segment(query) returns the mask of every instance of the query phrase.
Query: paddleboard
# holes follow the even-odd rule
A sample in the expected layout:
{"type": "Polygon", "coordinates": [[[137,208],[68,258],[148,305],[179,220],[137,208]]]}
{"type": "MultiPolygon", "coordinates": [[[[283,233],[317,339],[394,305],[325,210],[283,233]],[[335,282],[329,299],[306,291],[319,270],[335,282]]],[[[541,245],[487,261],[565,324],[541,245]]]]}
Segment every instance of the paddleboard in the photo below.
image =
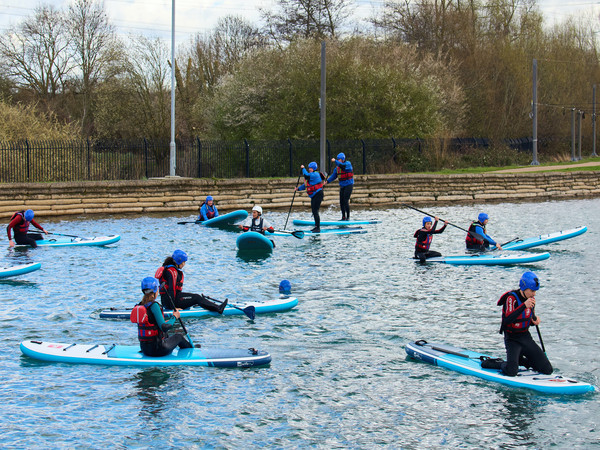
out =
{"type": "Polygon", "coordinates": [[[596,386],[557,375],[545,375],[529,370],[521,369],[516,377],[505,376],[499,369],[482,369],[480,356],[490,357],[483,354],[439,343],[431,343],[421,340],[406,345],[405,350],[409,357],[465,374],[504,384],[513,387],[526,388],[545,393],[556,394],[582,394],[596,390],[596,386]]]}
{"type": "Polygon", "coordinates": [[[546,252],[542,253],[513,253],[489,254],[489,253],[458,256],[446,256],[430,258],[426,259],[426,262],[437,263],[442,263],[456,265],[502,265],[521,264],[541,261],[549,258],[550,254],[546,252]]]}
{"type": "MultiPolygon", "coordinates": [[[[120,240],[120,235],[110,235],[112,236],[86,237],[77,237],[73,238],[69,237],[64,237],[39,240],[35,242],[39,246],[52,246],[56,247],[73,246],[103,246],[115,243],[120,240]]],[[[20,245],[18,244],[14,247],[30,247],[27,245],[20,245]]]]}
{"type": "Polygon", "coordinates": [[[236,240],[236,244],[239,250],[248,251],[272,251],[274,246],[272,241],[262,234],[257,232],[251,231],[246,231],[248,232],[241,233],[236,240]]]}
{"type": "Polygon", "coordinates": [[[305,231],[305,236],[329,235],[339,235],[356,234],[360,234],[367,233],[367,230],[360,228],[341,228],[337,229],[323,229],[319,232],[305,231]]]}
{"type": "MultiPolygon", "coordinates": [[[[240,315],[244,315],[244,312],[234,308],[234,306],[243,309],[250,306],[255,306],[255,314],[261,314],[281,312],[289,310],[298,305],[298,299],[293,297],[287,297],[263,301],[229,302],[223,312],[223,316],[240,315]]],[[[199,306],[179,311],[182,319],[186,318],[215,317],[222,316],[219,313],[207,310],[199,306]]],[[[130,320],[131,309],[124,309],[112,308],[104,310],[99,313],[99,318],[104,319],[123,319],[130,320]]],[[[166,316],[172,314],[172,310],[163,310],[166,316]]]]}
{"type": "Polygon", "coordinates": [[[159,357],[148,357],[141,353],[139,346],[113,345],[108,346],[98,345],[55,343],[31,340],[21,342],[20,347],[23,354],[32,358],[45,361],[79,364],[86,364],[130,366],[177,366],[175,365],[240,368],[263,366],[270,363],[271,357],[269,353],[252,349],[234,349],[208,348],[174,349],[170,355],[159,357]]]}
{"type": "MultiPolygon", "coordinates": [[[[321,221],[319,226],[349,226],[364,225],[381,223],[381,220],[355,220],[353,221],[321,221]]],[[[299,226],[315,226],[315,222],[308,220],[299,220],[295,219],[297,220],[293,220],[293,224],[299,226]]]]}
{"type": "Polygon", "coordinates": [[[244,210],[236,210],[205,221],[197,221],[196,223],[200,224],[204,226],[213,227],[232,225],[238,222],[245,220],[248,216],[248,212],[244,210]]]}
{"type": "Polygon", "coordinates": [[[17,265],[9,267],[0,268],[0,278],[10,277],[12,276],[16,276],[32,272],[41,269],[41,263],[30,263],[28,264],[17,265]]]}
{"type": "Polygon", "coordinates": [[[532,237],[525,239],[519,239],[501,246],[505,250],[522,250],[568,239],[581,235],[587,231],[587,226],[582,226],[576,228],[532,237]]]}

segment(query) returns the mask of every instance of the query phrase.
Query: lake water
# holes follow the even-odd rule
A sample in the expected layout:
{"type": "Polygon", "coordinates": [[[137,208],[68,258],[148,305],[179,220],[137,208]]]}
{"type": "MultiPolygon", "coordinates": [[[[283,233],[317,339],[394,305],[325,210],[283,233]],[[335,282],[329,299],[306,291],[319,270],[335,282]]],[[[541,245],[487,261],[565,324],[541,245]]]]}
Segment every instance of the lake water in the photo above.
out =
{"type": "MultiPolygon", "coordinates": [[[[0,282],[0,357],[2,368],[0,395],[4,404],[0,418],[4,448],[116,447],[325,448],[474,448],[586,448],[600,445],[600,409],[598,393],[577,397],[555,396],[511,388],[407,359],[404,344],[422,338],[504,356],[502,336],[498,334],[500,311],[495,302],[503,292],[516,287],[523,271],[534,270],[542,281],[536,311],[542,320],[540,328],[549,358],[559,373],[599,385],[598,320],[600,199],[570,201],[436,207],[421,207],[465,228],[483,209],[490,215],[489,234],[501,242],[587,225],[589,231],[580,237],[532,250],[551,252],[551,259],[535,264],[507,267],[420,265],[413,261],[414,234],[423,216],[409,209],[363,210],[353,212],[353,218],[380,219],[383,223],[367,226],[367,235],[275,238],[277,247],[269,258],[245,259],[236,253],[236,233],[175,223],[185,217],[117,217],[40,222],[54,232],[87,236],[121,234],[121,241],[112,247],[46,248],[20,251],[3,250],[0,266],[41,261],[42,270],[0,282]],[[93,314],[106,307],[132,307],[141,297],[139,286],[176,247],[189,253],[184,290],[237,300],[277,297],[279,281],[289,279],[300,304],[290,312],[257,316],[253,323],[243,316],[187,320],[188,332],[204,346],[257,348],[269,351],[274,359],[269,367],[244,370],[181,367],[148,369],[41,363],[20,355],[19,342],[29,339],[72,343],[137,344],[135,324],[95,319],[93,314]]],[[[464,253],[464,232],[450,227],[434,239],[432,248],[446,255],[464,253]]],[[[267,213],[267,219],[282,229],[287,212],[267,213]]],[[[323,218],[338,219],[338,209],[323,211],[323,218]]],[[[309,211],[293,211],[292,218],[309,218],[309,211]]]]}

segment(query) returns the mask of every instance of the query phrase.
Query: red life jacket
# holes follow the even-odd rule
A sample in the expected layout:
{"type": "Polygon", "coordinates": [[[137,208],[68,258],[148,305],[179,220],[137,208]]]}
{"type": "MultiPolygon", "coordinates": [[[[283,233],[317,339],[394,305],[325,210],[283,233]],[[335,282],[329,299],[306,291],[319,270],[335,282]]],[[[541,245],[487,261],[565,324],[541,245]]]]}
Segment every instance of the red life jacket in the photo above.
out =
{"type": "MultiPolygon", "coordinates": [[[[206,205],[207,206],[206,211],[206,215],[208,219],[211,219],[215,217],[214,204],[214,202],[212,207],[206,204],[206,201],[202,203],[202,204],[200,207],[200,213],[201,211],[202,206],[206,205]]],[[[202,217],[201,218],[203,221],[202,217]]]]}
{"type": "Polygon", "coordinates": [[[319,172],[320,178],[321,176],[321,181],[318,183],[314,185],[310,185],[308,179],[306,179],[305,183],[307,192],[309,196],[310,196],[320,189],[322,189],[324,185],[323,186],[323,181],[325,177],[323,173],[319,172]]]}
{"type": "Polygon", "coordinates": [[[169,265],[167,266],[162,266],[158,268],[155,274],[155,278],[157,278],[161,284],[159,290],[159,294],[164,295],[167,293],[166,277],[164,277],[164,271],[166,270],[170,272],[173,280],[175,280],[175,284],[174,288],[176,292],[181,292],[183,286],[184,276],[183,272],[179,270],[173,265],[169,265]]]}
{"type": "Polygon", "coordinates": [[[427,252],[429,249],[433,238],[433,234],[425,234],[425,240],[421,241],[419,239],[419,235],[421,231],[428,231],[424,228],[417,230],[414,234],[414,236],[417,240],[415,245],[415,249],[420,252],[427,252]]]}
{"type": "MultiPolygon", "coordinates": [[[[486,243],[482,240],[479,240],[475,239],[471,233],[467,233],[466,239],[466,243],[467,247],[474,247],[483,245],[486,243]]],[[[476,232],[476,227],[479,226],[482,228],[484,233],[486,232],[485,227],[485,226],[478,221],[473,221],[467,231],[476,232]]]]}
{"type": "Polygon", "coordinates": [[[342,166],[337,166],[336,170],[337,168],[338,175],[341,181],[343,181],[348,180],[353,178],[353,172],[351,171],[346,172],[345,170],[340,167],[342,166]]]}
{"type": "Polygon", "coordinates": [[[504,325],[504,320],[510,313],[507,314],[507,302],[509,295],[516,299],[516,309],[523,304],[520,296],[514,291],[509,291],[502,295],[497,304],[502,307],[502,323],[500,333],[506,331],[514,333],[521,333],[526,332],[531,324],[531,320],[533,319],[533,311],[525,307],[523,311],[513,323],[504,325]]]}
{"type": "MultiPolygon", "coordinates": [[[[151,342],[156,338],[162,336],[162,332],[156,323],[153,315],[148,312],[154,302],[151,302],[145,305],[137,304],[132,310],[130,317],[131,323],[138,323],[138,338],[140,342],[151,342]]],[[[162,306],[161,308],[161,314],[162,312],[162,306]]]]}
{"type": "Polygon", "coordinates": [[[14,229],[15,233],[20,233],[25,234],[29,231],[30,222],[25,219],[24,215],[25,211],[23,210],[14,213],[9,222],[9,223],[15,218],[20,215],[22,220],[14,229]]]}

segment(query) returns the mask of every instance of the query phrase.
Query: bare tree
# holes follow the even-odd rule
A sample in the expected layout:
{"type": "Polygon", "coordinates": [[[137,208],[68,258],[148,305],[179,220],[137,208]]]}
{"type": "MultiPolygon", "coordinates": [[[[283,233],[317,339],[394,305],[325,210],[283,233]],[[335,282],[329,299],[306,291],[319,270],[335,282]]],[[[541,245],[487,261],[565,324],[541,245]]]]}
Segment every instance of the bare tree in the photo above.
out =
{"type": "Polygon", "coordinates": [[[67,18],[68,27],[72,37],[71,43],[74,54],[74,61],[78,71],[78,77],[75,83],[75,88],[81,99],[81,111],[80,118],[83,136],[90,133],[93,118],[90,112],[91,99],[99,82],[111,76],[115,71],[117,62],[121,59],[120,45],[116,35],[115,28],[109,21],[102,2],[94,0],[76,0],[69,7],[67,18]]]}
{"type": "Polygon", "coordinates": [[[36,8],[33,16],[26,19],[19,26],[0,37],[0,55],[7,74],[14,79],[18,86],[33,91],[47,106],[59,93],[63,92],[67,76],[71,70],[72,53],[70,49],[70,38],[63,15],[50,5],[44,5],[36,8]]]}
{"type": "Polygon", "coordinates": [[[299,38],[323,39],[327,37],[334,38],[338,36],[340,29],[351,14],[351,2],[347,0],[277,0],[278,7],[271,11],[261,9],[261,14],[266,23],[266,33],[278,43],[289,42],[299,38]]]}

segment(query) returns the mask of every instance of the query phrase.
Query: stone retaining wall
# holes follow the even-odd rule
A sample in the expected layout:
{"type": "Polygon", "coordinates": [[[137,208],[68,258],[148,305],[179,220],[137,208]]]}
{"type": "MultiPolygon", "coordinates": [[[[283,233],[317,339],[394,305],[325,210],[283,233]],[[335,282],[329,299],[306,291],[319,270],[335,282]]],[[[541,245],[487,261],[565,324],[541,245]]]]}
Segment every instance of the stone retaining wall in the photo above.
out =
{"type": "MultiPolygon", "coordinates": [[[[215,196],[220,212],[242,209],[248,210],[258,203],[267,210],[288,209],[292,198],[297,178],[273,179],[231,179],[223,180],[168,177],[157,179],[130,181],[33,183],[0,184],[0,217],[8,218],[19,209],[33,209],[38,217],[102,214],[145,213],[195,213],[207,194],[215,196]]],[[[351,202],[356,207],[378,207],[397,206],[402,203],[434,205],[438,204],[511,201],[585,198],[600,196],[600,172],[583,171],[579,172],[549,172],[502,174],[490,173],[478,174],[430,175],[398,174],[357,176],[351,202]]],[[[326,187],[323,206],[339,203],[337,182],[326,187]]],[[[310,202],[305,192],[295,194],[294,206],[309,208],[310,202]]]]}

